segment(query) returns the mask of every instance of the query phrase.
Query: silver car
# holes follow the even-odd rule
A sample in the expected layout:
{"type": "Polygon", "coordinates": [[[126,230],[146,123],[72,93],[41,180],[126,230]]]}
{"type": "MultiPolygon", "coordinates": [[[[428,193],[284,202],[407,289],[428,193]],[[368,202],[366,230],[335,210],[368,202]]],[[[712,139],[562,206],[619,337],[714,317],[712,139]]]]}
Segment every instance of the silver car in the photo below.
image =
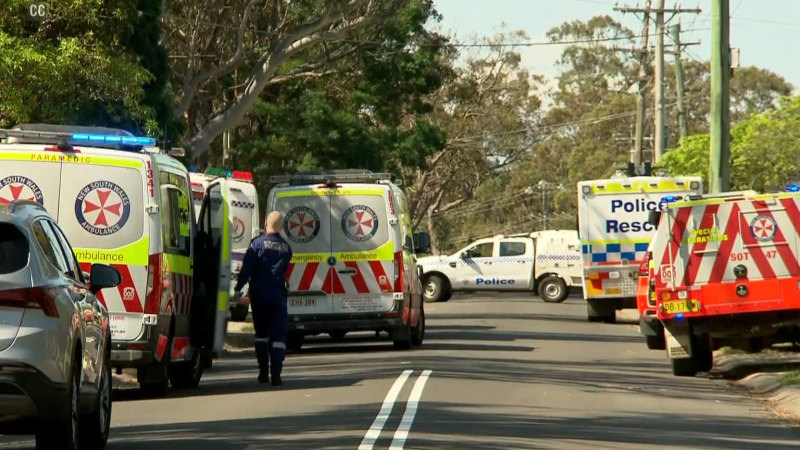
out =
{"type": "Polygon", "coordinates": [[[110,330],[107,310],[95,296],[100,289],[115,287],[122,281],[117,269],[101,264],[92,265],[90,274],[83,273],[66,238],[55,222],[40,204],[30,201],[11,201],[0,196],[0,434],[36,434],[37,448],[58,449],[92,449],[104,447],[109,434],[111,410],[110,330]]]}

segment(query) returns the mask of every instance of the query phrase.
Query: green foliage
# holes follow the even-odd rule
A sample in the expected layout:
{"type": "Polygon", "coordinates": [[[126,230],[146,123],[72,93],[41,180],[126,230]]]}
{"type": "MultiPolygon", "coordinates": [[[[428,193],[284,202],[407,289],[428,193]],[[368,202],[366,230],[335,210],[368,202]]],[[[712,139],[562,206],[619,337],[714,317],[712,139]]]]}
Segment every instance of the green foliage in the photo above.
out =
{"type": "Polygon", "coordinates": [[[0,12],[0,99],[0,126],[9,126],[22,122],[72,123],[96,125],[107,125],[129,121],[144,125],[153,119],[153,109],[142,104],[145,85],[152,80],[152,75],[139,64],[135,56],[123,47],[122,38],[128,32],[137,14],[135,2],[128,0],[107,1],[93,0],[67,0],[51,3],[50,13],[53,17],[39,24],[25,22],[25,8],[29,2],[22,0],[12,0],[9,7],[0,12]]]}
{"type": "Polygon", "coordinates": [[[670,173],[674,175],[697,176],[703,177],[703,184],[707,189],[708,183],[710,137],[707,133],[688,136],[681,140],[678,147],[667,152],[661,161],[661,165],[670,173]]]}

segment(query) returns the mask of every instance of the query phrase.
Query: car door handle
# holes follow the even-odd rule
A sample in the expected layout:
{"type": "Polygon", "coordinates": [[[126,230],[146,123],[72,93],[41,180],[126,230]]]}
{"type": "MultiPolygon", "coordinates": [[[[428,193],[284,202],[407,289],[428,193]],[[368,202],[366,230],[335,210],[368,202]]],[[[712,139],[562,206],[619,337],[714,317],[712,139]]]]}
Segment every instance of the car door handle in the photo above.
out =
{"type": "Polygon", "coordinates": [[[354,268],[345,268],[347,269],[342,269],[338,270],[338,273],[343,274],[356,274],[357,272],[358,271],[354,268]]]}
{"type": "Polygon", "coordinates": [[[449,266],[455,268],[457,264],[455,263],[457,262],[449,262],[449,266]]]}
{"type": "Polygon", "coordinates": [[[493,263],[491,262],[485,261],[487,262],[482,263],[486,265],[490,265],[493,263]]]}

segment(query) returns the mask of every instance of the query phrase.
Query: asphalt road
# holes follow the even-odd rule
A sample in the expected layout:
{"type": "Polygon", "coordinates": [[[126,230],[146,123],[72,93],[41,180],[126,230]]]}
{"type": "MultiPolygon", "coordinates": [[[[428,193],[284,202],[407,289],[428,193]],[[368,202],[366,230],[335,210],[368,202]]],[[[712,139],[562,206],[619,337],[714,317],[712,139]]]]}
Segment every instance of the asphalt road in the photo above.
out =
{"type": "MultiPolygon", "coordinates": [[[[612,325],[586,323],[584,302],[575,298],[558,305],[544,304],[534,296],[457,296],[447,303],[427,304],[428,332],[424,345],[411,351],[394,351],[388,338],[365,334],[349,336],[344,343],[334,344],[327,337],[311,338],[300,353],[287,356],[283,387],[263,387],[255,381],[257,372],[253,352],[246,351],[219,359],[194,392],[172,392],[166,399],[140,399],[134,390],[116,391],[110,449],[206,449],[235,450],[268,448],[291,449],[340,449],[434,448],[438,449],[631,448],[719,448],[772,449],[796,447],[800,435],[787,423],[773,417],[762,404],[732,389],[725,381],[708,376],[690,379],[673,377],[663,352],[647,350],[633,322],[612,325]]],[[[30,441],[0,437],[0,447],[30,448],[30,441]]]]}

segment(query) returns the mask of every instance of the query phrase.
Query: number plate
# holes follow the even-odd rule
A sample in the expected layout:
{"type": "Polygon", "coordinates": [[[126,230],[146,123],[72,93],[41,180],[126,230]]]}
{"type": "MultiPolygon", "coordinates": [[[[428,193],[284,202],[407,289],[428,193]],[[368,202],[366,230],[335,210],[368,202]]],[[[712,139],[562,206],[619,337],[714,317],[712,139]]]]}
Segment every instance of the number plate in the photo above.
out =
{"type": "Polygon", "coordinates": [[[316,298],[298,298],[296,299],[290,299],[290,305],[293,307],[316,307],[316,298]]]}
{"type": "Polygon", "coordinates": [[[673,314],[700,311],[700,305],[699,301],[695,300],[676,300],[674,301],[667,301],[663,302],[661,308],[663,312],[669,314],[673,314]]]}

